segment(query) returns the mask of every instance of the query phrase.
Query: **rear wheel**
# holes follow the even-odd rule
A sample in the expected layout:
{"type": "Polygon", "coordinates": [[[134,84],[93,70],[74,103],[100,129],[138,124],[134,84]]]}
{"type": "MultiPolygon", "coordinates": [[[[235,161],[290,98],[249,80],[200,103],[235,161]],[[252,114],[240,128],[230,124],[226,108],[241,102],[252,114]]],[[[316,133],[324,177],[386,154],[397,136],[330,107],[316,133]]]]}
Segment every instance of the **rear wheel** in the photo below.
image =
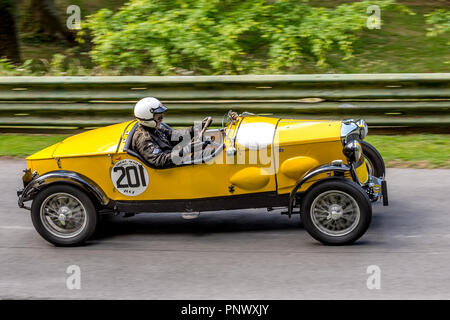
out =
{"type": "Polygon", "coordinates": [[[324,244],[331,245],[345,245],[353,243],[361,237],[367,230],[371,222],[372,210],[369,198],[363,189],[355,183],[347,179],[330,179],[330,180],[317,184],[310,189],[302,200],[301,205],[301,219],[306,230],[312,237],[324,244]]]}
{"type": "Polygon", "coordinates": [[[76,246],[82,244],[91,237],[95,230],[97,225],[97,214],[94,205],[87,195],[78,189],[68,185],[54,185],[46,188],[39,193],[33,201],[31,209],[31,215],[33,224],[38,233],[45,239],[56,246],[76,246]]]}
{"type": "Polygon", "coordinates": [[[375,147],[365,141],[361,141],[361,145],[363,150],[363,156],[365,160],[367,167],[369,175],[379,178],[385,177],[385,166],[384,161],[381,155],[375,147]]]}

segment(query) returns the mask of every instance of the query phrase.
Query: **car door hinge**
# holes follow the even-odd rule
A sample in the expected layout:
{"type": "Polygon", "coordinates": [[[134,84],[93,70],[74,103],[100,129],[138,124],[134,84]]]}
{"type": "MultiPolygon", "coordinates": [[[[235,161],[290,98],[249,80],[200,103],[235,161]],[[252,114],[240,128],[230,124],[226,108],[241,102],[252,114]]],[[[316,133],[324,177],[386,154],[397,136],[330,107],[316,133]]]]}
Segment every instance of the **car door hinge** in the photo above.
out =
{"type": "Polygon", "coordinates": [[[112,154],[108,154],[108,156],[110,159],[111,165],[114,165],[113,156],[112,154]]]}
{"type": "Polygon", "coordinates": [[[61,162],[59,157],[55,158],[58,168],[61,169],[62,167],[61,166],[61,162]]]}

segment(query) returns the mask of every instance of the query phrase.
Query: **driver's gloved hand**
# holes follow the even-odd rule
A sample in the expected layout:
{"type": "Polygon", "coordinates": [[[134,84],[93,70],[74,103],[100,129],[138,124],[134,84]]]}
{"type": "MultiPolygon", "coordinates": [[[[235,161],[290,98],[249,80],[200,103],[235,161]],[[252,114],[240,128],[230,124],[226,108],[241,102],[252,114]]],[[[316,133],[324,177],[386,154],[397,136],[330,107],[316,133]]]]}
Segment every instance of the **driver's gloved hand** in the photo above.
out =
{"type": "Polygon", "coordinates": [[[207,138],[206,136],[203,142],[203,146],[205,146],[211,144],[213,142],[212,138],[207,136],[207,138]]]}

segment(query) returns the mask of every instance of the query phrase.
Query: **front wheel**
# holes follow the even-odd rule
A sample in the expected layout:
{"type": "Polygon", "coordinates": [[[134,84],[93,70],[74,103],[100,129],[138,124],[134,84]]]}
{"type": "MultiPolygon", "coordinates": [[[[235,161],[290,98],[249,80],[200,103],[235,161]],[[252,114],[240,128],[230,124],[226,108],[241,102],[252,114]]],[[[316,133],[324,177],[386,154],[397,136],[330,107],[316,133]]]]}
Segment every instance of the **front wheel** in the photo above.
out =
{"type": "Polygon", "coordinates": [[[82,244],[91,237],[95,230],[97,225],[97,214],[94,205],[87,195],[78,189],[68,185],[54,185],[44,189],[37,195],[33,201],[31,209],[31,216],[33,224],[38,233],[45,239],[56,246],[76,246],[82,244]]]}
{"type": "Polygon", "coordinates": [[[365,233],[369,226],[371,221],[372,211],[370,200],[364,190],[357,184],[347,179],[331,179],[311,187],[301,202],[301,219],[306,230],[312,237],[326,245],[344,245],[351,244],[357,240],[365,233]]]}

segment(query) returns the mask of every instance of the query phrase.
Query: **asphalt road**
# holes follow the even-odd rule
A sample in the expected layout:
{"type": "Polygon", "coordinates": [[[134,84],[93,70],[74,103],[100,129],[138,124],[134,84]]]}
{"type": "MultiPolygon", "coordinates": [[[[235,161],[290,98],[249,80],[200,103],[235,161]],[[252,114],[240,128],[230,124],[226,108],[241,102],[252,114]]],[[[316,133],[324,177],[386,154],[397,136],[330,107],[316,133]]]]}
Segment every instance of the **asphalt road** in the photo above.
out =
{"type": "Polygon", "coordinates": [[[28,298],[63,299],[395,299],[450,299],[450,170],[387,169],[390,195],[390,207],[384,207],[379,203],[375,204],[372,225],[364,237],[353,246],[339,247],[323,246],[312,239],[300,225],[298,215],[290,219],[276,211],[248,210],[202,213],[198,219],[184,220],[177,214],[144,214],[129,218],[116,217],[104,223],[92,242],[87,246],[75,248],[56,248],[41,238],[33,228],[28,211],[18,208],[15,191],[20,182],[25,161],[0,159],[0,298],[19,299],[28,298]],[[67,269],[71,265],[79,266],[81,273],[81,289],[69,290],[66,285],[67,269]],[[380,271],[380,289],[367,289],[367,268],[372,265],[378,266],[380,271]]]}

